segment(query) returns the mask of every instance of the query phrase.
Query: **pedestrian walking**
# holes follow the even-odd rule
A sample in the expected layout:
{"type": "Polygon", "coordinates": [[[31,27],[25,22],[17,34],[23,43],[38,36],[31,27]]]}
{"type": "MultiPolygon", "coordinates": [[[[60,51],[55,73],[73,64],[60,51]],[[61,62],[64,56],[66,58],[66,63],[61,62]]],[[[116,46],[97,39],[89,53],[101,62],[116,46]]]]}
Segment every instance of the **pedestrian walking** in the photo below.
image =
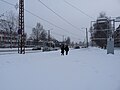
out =
{"type": "Polygon", "coordinates": [[[69,48],[67,44],[65,47],[66,55],[68,55],[69,48]]]}
{"type": "Polygon", "coordinates": [[[64,55],[64,44],[62,44],[61,47],[61,55],[64,55]]]}

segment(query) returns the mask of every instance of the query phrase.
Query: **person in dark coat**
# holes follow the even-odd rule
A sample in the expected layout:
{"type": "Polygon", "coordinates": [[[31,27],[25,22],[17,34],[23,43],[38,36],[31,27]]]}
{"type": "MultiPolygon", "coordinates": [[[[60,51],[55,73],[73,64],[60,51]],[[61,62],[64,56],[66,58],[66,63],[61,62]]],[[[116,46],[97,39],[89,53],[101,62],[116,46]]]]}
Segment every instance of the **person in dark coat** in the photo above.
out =
{"type": "Polygon", "coordinates": [[[67,44],[65,47],[66,55],[68,55],[69,48],[67,44]]]}
{"type": "Polygon", "coordinates": [[[61,55],[64,55],[64,44],[62,44],[61,47],[61,55]]]}

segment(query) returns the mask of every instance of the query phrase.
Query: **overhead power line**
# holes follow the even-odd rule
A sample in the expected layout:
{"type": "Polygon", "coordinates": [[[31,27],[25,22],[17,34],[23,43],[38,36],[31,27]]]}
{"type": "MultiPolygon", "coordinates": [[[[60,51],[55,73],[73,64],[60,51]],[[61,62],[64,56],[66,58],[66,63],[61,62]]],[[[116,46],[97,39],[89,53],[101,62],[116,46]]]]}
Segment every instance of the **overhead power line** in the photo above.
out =
{"type": "MultiPolygon", "coordinates": [[[[28,10],[24,9],[25,11],[34,16],[50,24],[55,27],[60,29],[72,35],[74,34],[76,37],[76,34],[72,33],[69,31],[65,29],[54,24],[44,19],[33,13],[28,10]]],[[[1,1],[8,4],[12,6],[16,6],[15,5],[4,0],[0,0],[1,1]]]]}
{"type": "Polygon", "coordinates": [[[72,35],[74,34],[76,37],[76,34],[72,33],[69,31],[65,29],[54,24],[44,19],[33,13],[25,9],[25,11],[38,18],[52,25],[53,26],[58,28],[72,35]]]}
{"type": "MultiPolygon", "coordinates": [[[[64,36],[69,37],[69,36],[60,34],[52,31],[53,34],[63,37],[64,36]]],[[[81,40],[80,39],[76,37],[70,36],[70,39],[71,37],[77,40],[81,40]]]]}
{"type": "MultiPolygon", "coordinates": [[[[64,36],[68,37],[70,37],[66,35],[54,32],[55,31],[51,31],[52,34],[62,37],[64,36]]],[[[71,37],[77,40],[81,40],[79,38],[74,36],[70,36],[71,37]]],[[[34,28],[28,25],[25,25],[26,27],[31,29],[34,28]]]]}
{"type": "Polygon", "coordinates": [[[61,19],[70,25],[74,28],[78,30],[79,31],[81,30],[79,28],[75,26],[67,20],[60,15],[50,8],[40,0],[38,0],[39,2],[52,12],[56,15],[61,19]]]}
{"type": "Polygon", "coordinates": [[[1,1],[10,5],[15,6],[15,5],[4,0],[0,0],[1,1]]]}
{"type": "Polygon", "coordinates": [[[44,19],[33,13],[25,9],[25,11],[34,16],[50,24],[58,28],[67,32],[68,34],[68,31],[52,23],[44,19]]]}
{"type": "Polygon", "coordinates": [[[77,10],[88,17],[92,19],[94,19],[94,18],[87,14],[83,11],[73,5],[65,0],[64,1],[65,3],[77,10]]]}
{"type": "Polygon", "coordinates": [[[63,36],[63,35],[52,31],[52,33],[58,35],[59,36],[63,36]]]}
{"type": "MultiPolygon", "coordinates": [[[[64,37],[62,36],[69,37],[66,35],[62,34],[51,31],[51,33],[60,37],[64,37]]],[[[74,36],[69,36],[77,40],[81,40],[80,39],[74,36]]],[[[26,27],[31,29],[34,28],[28,25],[25,25],[26,27]]]]}
{"type": "MultiPolygon", "coordinates": [[[[44,19],[33,13],[28,10],[25,9],[25,11],[34,16],[52,25],[55,26],[55,27],[60,29],[72,35],[74,34],[76,36],[76,34],[70,32],[65,29],[62,28],[44,19]]],[[[15,5],[4,0],[0,0],[0,1],[4,1],[3,2],[8,4],[12,6],[16,6],[15,5]]],[[[81,39],[76,38],[78,37],[71,36],[69,36],[75,39],[79,40],[81,39]]],[[[56,33],[57,35],[62,36],[64,35],[56,33]]],[[[31,27],[26,25],[26,27],[31,28],[33,27],[31,27]]],[[[55,32],[53,33],[55,34],[55,32]]],[[[78,36],[78,35],[77,34],[77,36],[78,36]]]]}
{"type": "MultiPolygon", "coordinates": [[[[62,37],[64,36],[68,37],[68,36],[63,34],[57,33],[53,31],[51,31],[52,34],[62,37]]],[[[81,40],[79,38],[74,36],[69,36],[77,40],[81,40]]],[[[31,29],[34,28],[28,25],[25,25],[26,27],[31,29]]]]}

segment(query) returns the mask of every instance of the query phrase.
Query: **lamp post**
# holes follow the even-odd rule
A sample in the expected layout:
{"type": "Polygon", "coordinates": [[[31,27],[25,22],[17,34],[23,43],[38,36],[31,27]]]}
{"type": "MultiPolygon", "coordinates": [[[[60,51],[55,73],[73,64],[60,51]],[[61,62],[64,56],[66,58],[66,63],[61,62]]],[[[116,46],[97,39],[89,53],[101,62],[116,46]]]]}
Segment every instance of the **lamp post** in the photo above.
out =
{"type": "Polygon", "coordinates": [[[51,32],[50,31],[54,29],[52,28],[46,31],[48,31],[48,41],[50,41],[50,34],[51,32]]]}
{"type": "Polygon", "coordinates": [[[85,27],[81,28],[81,29],[85,29],[86,31],[86,46],[88,49],[89,44],[88,43],[88,33],[87,28],[83,28],[85,27]]]}
{"type": "Polygon", "coordinates": [[[51,38],[50,40],[51,35],[49,34],[51,34],[51,30],[53,30],[53,28],[52,28],[48,30],[47,29],[48,34],[47,41],[49,47],[51,47],[51,42],[50,44],[51,38]]]}

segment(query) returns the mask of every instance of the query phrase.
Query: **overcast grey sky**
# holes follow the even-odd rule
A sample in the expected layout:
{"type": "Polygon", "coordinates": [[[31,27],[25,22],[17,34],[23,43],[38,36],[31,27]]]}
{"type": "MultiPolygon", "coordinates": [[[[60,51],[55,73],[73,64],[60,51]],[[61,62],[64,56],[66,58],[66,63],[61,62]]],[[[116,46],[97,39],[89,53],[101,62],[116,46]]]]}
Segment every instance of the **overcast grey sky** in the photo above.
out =
{"type": "MultiPolygon", "coordinates": [[[[82,40],[82,42],[85,38],[85,29],[81,29],[82,28],[90,28],[90,22],[94,20],[96,20],[99,15],[100,12],[104,11],[107,15],[107,16],[111,17],[115,17],[120,16],[120,0],[65,0],[68,2],[81,10],[90,16],[94,18],[95,19],[92,19],[89,17],[80,12],[66,3],[65,2],[64,0],[40,0],[57,13],[75,26],[79,28],[80,28],[79,30],[74,28],[70,25],[64,21],[62,20],[57,16],[40,3],[38,0],[25,0],[25,9],[26,9],[37,15],[42,18],[49,21],[54,24],[70,32],[71,33],[69,33],[65,31],[55,27],[48,23],[44,21],[39,19],[40,18],[35,17],[30,14],[26,12],[25,13],[25,32],[29,33],[28,34],[28,35],[32,32],[32,28],[30,28],[27,26],[33,27],[35,26],[37,22],[39,22],[43,25],[46,30],[52,29],[51,31],[51,35],[58,39],[58,40],[62,40],[63,39],[62,36],[64,35],[65,37],[70,36],[73,42],[74,41],[78,41],[82,40]],[[59,34],[61,35],[58,35],[59,34]]],[[[16,13],[18,13],[18,11],[16,11],[14,7],[9,5],[5,3],[0,0],[0,14],[4,13],[7,11],[13,10],[16,13]]],[[[18,3],[18,0],[6,0],[6,1],[11,3],[14,4],[18,3]]]]}

